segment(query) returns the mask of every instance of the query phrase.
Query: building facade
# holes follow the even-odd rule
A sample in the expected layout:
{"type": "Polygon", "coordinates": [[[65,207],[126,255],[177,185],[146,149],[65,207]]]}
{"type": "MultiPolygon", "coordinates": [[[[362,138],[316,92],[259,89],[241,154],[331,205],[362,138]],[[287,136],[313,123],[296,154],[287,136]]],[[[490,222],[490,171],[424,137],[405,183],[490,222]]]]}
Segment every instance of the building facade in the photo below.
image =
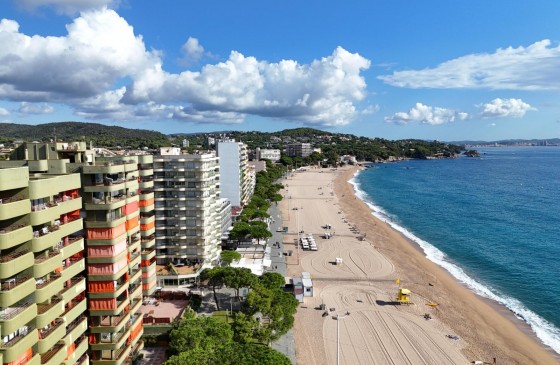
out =
{"type": "Polygon", "coordinates": [[[291,143],[286,145],[286,152],[287,156],[294,157],[308,157],[313,151],[313,150],[310,143],[291,143]]]}
{"type": "Polygon", "coordinates": [[[281,157],[281,151],[278,149],[266,149],[256,148],[256,159],[258,160],[267,159],[272,161],[273,162],[279,161],[281,157]]]}
{"type": "MultiPolygon", "coordinates": [[[[34,295],[38,308],[53,314],[52,298],[63,298],[65,312],[60,323],[71,323],[65,327],[72,329],[73,342],[65,341],[67,357],[65,364],[85,363],[96,364],[127,364],[142,348],[142,316],[139,310],[143,296],[155,291],[155,266],[153,198],[149,191],[152,156],[126,156],[98,157],[93,150],[88,150],[84,142],[27,143],[20,146],[13,152],[12,159],[27,159],[27,161],[9,161],[5,163],[25,164],[30,171],[37,172],[30,179],[28,192],[31,199],[31,219],[34,239],[45,241],[47,236],[54,239],[62,256],[62,265],[55,270],[55,274],[42,276],[37,279],[37,286],[50,288],[46,295],[34,295]],[[61,215],[56,219],[45,214],[55,210],[61,215]],[[38,192],[33,194],[34,178],[38,181],[38,192]],[[79,329],[87,330],[87,337],[82,333],[77,337],[79,329]],[[49,302],[44,300],[47,294],[54,295],[49,302]],[[32,218],[36,210],[42,218],[32,218]],[[73,204],[68,212],[60,209],[73,204]],[[71,226],[76,232],[67,235],[71,226]],[[52,187],[53,191],[46,191],[47,187],[52,187]],[[57,271],[62,279],[57,279],[57,271]],[[85,353],[89,348],[89,357],[85,353]]],[[[39,340],[62,330],[51,330],[58,322],[54,320],[39,330],[39,340]]],[[[51,351],[60,349],[57,343],[50,341],[51,351]]],[[[41,252],[41,258],[54,254],[41,252]]],[[[44,243],[36,248],[45,249],[44,243]]],[[[41,356],[42,364],[46,360],[41,356]]]]}
{"type": "Polygon", "coordinates": [[[172,154],[166,149],[165,153],[154,157],[154,189],[156,220],[155,225],[156,260],[157,264],[158,287],[186,285],[195,280],[204,268],[212,267],[219,260],[221,236],[220,206],[220,173],[218,159],[214,153],[188,154],[172,154]]]}
{"type": "Polygon", "coordinates": [[[84,238],[80,235],[83,225],[80,214],[82,199],[79,192],[80,174],[32,174],[28,166],[22,166],[26,161],[9,161],[13,167],[0,168],[0,297],[0,364],[88,364],[88,338],[84,335],[87,329],[85,279],[84,238]]]}
{"type": "Polygon", "coordinates": [[[222,140],[217,142],[217,154],[219,158],[220,170],[220,183],[221,197],[229,199],[233,207],[242,207],[248,203],[253,193],[254,185],[254,174],[249,173],[247,148],[245,144],[231,140],[222,140]]]}
{"type": "Polygon", "coordinates": [[[89,341],[91,352],[91,365],[98,365],[110,363],[121,364],[140,351],[143,345],[140,339],[143,332],[142,317],[140,310],[142,302],[142,269],[139,196],[139,174],[137,156],[116,156],[96,159],[96,164],[82,167],[82,184],[84,193],[86,217],[87,276],[88,306],[90,321],[89,328],[89,341]]]}

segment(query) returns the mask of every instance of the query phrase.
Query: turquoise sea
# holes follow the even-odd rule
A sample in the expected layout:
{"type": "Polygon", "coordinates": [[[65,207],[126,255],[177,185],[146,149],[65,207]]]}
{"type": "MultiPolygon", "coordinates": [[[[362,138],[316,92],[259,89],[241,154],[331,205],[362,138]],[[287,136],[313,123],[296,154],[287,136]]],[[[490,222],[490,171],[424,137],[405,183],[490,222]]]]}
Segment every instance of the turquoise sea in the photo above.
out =
{"type": "Polygon", "coordinates": [[[460,157],[456,159],[428,160],[416,160],[373,165],[377,167],[361,171],[352,180],[358,194],[371,208],[374,215],[384,220],[421,246],[428,258],[446,269],[458,280],[480,295],[495,300],[508,308],[531,327],[538,338],[560,354],[560,147],[479,148],[480,158],[460,157]]]}

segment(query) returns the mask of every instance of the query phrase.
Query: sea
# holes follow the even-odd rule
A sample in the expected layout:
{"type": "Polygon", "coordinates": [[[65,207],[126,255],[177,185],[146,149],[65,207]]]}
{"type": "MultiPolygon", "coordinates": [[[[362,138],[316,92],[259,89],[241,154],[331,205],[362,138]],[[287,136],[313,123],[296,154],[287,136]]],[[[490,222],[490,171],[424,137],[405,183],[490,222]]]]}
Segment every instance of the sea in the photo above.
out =
{"type": "Polygon", "coordinates": [[[520,319],[528,324],[536,336],[545,344],[560,354],[560,147],[499,147],[478,149],[480,157],[459,157],[454,159],[410,160],[392,163],[373,164],[371,168],[361,171],[351,180],[359,197],[370,206],[372,213],[415,242],[422,248],[427,258],[443,267],[460,282],[479,295],[495,301],[506,307],[520,319]]]}

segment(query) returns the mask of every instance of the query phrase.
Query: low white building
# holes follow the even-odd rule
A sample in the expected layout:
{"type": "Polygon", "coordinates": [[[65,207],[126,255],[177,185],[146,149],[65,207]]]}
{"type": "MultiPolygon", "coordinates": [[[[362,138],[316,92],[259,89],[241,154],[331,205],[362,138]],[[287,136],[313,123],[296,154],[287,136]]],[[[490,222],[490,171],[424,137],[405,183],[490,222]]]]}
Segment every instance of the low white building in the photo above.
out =
{"type": "Polygon", "coordinates": [[[259,160],[266,159],[270,160],[274,162],[279,161],[281,157],[281,153],[280,149],[264,149],[256,148],[256,159],[259,160]]]}

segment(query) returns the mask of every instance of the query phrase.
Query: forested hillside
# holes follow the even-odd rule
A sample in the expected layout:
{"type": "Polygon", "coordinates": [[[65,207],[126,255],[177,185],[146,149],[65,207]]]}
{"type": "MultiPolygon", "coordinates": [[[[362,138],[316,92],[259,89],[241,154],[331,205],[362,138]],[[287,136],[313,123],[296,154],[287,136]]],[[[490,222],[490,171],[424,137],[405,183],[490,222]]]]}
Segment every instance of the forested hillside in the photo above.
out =
{"type": "Polygon", "coordinates": [[[94,123],[72,122],[60,122],[37,125],[27,125],[7,123],[0,123],[0,141],[4,143],[17,140],[26,141],[48,141],[56,139],[63,141],[71,141],[75,140],[91,142],[97,147],[115,147],[119,146],[123,147],[138,148],[146,147],[151,148],[157,148],[161,146],[170,146],[171,143],[166,135],[159,132],[136,129],[131,129],[114,126],[110,126],[94,123]]]}

